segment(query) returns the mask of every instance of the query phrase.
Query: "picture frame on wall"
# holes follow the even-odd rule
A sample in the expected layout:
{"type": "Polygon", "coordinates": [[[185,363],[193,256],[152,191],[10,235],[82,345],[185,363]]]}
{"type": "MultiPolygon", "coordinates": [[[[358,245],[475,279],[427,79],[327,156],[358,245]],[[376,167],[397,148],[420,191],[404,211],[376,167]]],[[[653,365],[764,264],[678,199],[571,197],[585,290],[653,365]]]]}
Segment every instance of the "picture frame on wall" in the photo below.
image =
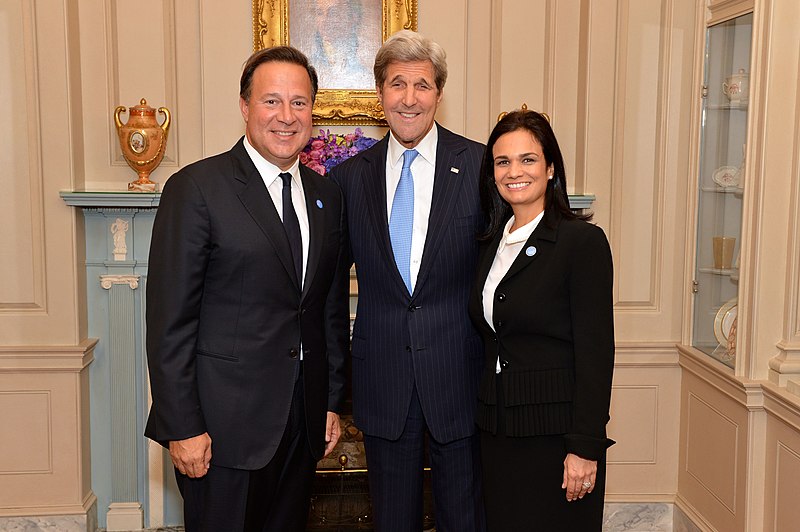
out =
{"type": "Polygon", "coordinates": [[[417,30],[417,0],[253,0],[253,33],[254,51],[277,45],[291,45],[304,52],[318,72],[320,85],[313,111],[314,124],[319,125],[385,125],[385,116],[377,98],[372,69],[375,55],[383,42],[392,34],[403,29],[417,30]]]}

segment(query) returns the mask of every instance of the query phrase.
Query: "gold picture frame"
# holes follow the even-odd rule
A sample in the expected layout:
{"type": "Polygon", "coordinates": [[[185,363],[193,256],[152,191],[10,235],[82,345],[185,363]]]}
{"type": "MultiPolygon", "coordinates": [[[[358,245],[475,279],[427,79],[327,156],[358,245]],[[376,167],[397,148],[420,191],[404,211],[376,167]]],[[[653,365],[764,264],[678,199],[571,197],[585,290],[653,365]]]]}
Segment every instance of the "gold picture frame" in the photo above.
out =
{"type": "MultiPolygon", "coordinates": [[[[379,43],[375,34],[370,33],[365,40],[354,32],[364,28],[375,28],[378,18],[374,0],[348,1],[343,3],[330,0],[253,0],[253,33],[254,51],[267,47],[292,44],[308,55],[310,60],[320,74],[320,88],[317,94],[313,115],[315,125],[386,125],[384,113],[378,101],[373,81],[365,82],[372,79],[372,64],[366,65],[366,59],[356,61],[345,55],[348,67],[357,62],[355,75],[342,69],[341,65],[330,67],[332,75],[324,75],[315,60],[314,50],[304,49],[304,45],[290,43],[290,29],[293,19],[290,12],[290,3],[294,6],[317,3],[330,9],[335,3],[341,11],[337,14],[336,23],[347,23],[347,28],[356,31],[345,32],[331,30],[331,34],[339,39],[347,39],[346,49],[359,51],[367,41],[374,51],[392,34],[403,29],[417,30],[417,0],[381,0],[380,24],[381,28],[379,43]],[[366,24],[356,23],[352,18],[353,13],[362,14],[362,8],[370,13],[366,24]],[[340,87],[353,79],[359,79],[354,87],[340,87]],[[326,82],[326,78],[342,78],[333,83],[326,82]]],[[[305,37],[310,33],[317,35],[325,27],[318,16],[322,8],[302,10],[303,17],[294,16],[295,25],[301,28],[309,24],[309,33],[296,30],[295,34],[305,37]]],[[[332,48],[320,48],[326,53],[332,48]]],[[[333,51],[344,49],[341,45],[333,51]]]]}

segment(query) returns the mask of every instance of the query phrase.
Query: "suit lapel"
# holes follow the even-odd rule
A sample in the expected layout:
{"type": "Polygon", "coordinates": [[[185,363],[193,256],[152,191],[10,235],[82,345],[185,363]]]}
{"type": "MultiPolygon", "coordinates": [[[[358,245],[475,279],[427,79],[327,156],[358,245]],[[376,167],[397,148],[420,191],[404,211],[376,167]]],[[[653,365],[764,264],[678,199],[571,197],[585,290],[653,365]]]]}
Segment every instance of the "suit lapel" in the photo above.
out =
{"type": "Polygon", "coordinates": [[[325,206],[320,197],[315,183],[309,174],[313,172],[300,164],[300,174],[302,179],[309,225],[309,247],[305,277],[303,285],[302,297],[305,297],[312,283],[319,265],[323,242],[323,238],[325,226],[324,221],[324,210],[325,206]]]}
{"type": "Polygon", "coordinates": [[[555,243],[557,236],[558,221],[554,227],[549,227],[543,218],[523,246],[521,251],[512,264],[507,273],[504,277],[503,281],[512,277],[536,261],[551,250],[553,246],[545,245],[546,242],[555,243]]]}
{"type": "Polygon", "coordinates": [[[289,244],[282,222],[265,186],[264,182],[243,146],[244,141],[240,140],[232,151],[237,164],[235,178],[245,185],[237,195],[247,211],[275,249],[279,259],[295,286],[299,290],[299,284],[297,280],[289,244]]]}
{"type": "Polygon", "coordinates": [[[452,214],[456,199],[461,190],[463,180],[458,173],[460,156],[467,147],[459,138],[438,125],[438,138],[436,154],[436,163],[433,192],[427,232],[420,269],[415,286],[415,293],[423,285],[434,262],[435,255],[442,247],[441,241],[445,233],[452,223],[452,214]]]}

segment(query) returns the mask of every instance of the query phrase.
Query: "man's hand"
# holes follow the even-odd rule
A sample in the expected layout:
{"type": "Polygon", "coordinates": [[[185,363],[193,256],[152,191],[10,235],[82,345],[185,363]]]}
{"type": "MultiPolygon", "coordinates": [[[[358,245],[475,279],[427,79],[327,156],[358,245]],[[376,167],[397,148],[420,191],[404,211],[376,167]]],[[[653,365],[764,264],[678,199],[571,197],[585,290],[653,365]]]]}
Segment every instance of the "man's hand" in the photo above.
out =
{"type": "Polygon", "coordinates": [[[210,461],[212,456],[211,449],[211,439],[207,432],[203,434],[183,440],[169,441],[169,451],[173,463],[180,473],[192,478],[199,478],[205,475],[210,466],[210,461]]]}
{"type": "Polygon", "coordinates": [[[338,414],[328,411],[327,414],[326,431],[325,438],[326,444],[324,454],[326,456],[332,452],[338,441],[341,435],[340,420],[338,414]]]}

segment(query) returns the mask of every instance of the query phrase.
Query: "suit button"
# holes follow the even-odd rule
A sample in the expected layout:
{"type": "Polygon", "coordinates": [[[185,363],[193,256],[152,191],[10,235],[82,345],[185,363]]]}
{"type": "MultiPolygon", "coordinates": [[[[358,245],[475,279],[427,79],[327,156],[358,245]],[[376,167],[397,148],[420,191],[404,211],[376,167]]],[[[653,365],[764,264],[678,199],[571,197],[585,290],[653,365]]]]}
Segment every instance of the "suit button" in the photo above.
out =
{"type": "Polygon", "coordinates": [[[503,321],[502,320],[498,320],[497,325],[498,329],[500,327],[502,327],[503,323],[503,321]]]}
{"type": "Polygon", "coordinates": [[[422,307],[418,305],[411,305],[408,307],[408,311],[410,312],[414,312],[422,307]]]}
{"type": "Polygon", "coordinates": [[[500,364],[502,369],[506,369],[509,367],[510,363],[506,360],[501,360],[500,364]]]}
{"type": "Polygon", "coordinates": [[[298,353],[298,349],[293,347],[293,348],[290,349],[289,354],[290,358],[294,359],[298,357],[299,351],[298,353]]]}
{"type": "Polygon", "coordinates": [[[498,293],[497,296],[498,301],[503,302],[501,301],[505,301],[506,297],[505,294],[501,293],[498,293]]]}
{"type": "Polygon", "coordinates": [[[405,349],[407,352],[411,352],[411,347],[409,346],[405,346],[405,349]]]}
{"type": "Polygon", "coordinates": [[[496,343],[497,342],[497,338],[498,337],[494,336],[492,337],[492,341],[496,343]]]}

